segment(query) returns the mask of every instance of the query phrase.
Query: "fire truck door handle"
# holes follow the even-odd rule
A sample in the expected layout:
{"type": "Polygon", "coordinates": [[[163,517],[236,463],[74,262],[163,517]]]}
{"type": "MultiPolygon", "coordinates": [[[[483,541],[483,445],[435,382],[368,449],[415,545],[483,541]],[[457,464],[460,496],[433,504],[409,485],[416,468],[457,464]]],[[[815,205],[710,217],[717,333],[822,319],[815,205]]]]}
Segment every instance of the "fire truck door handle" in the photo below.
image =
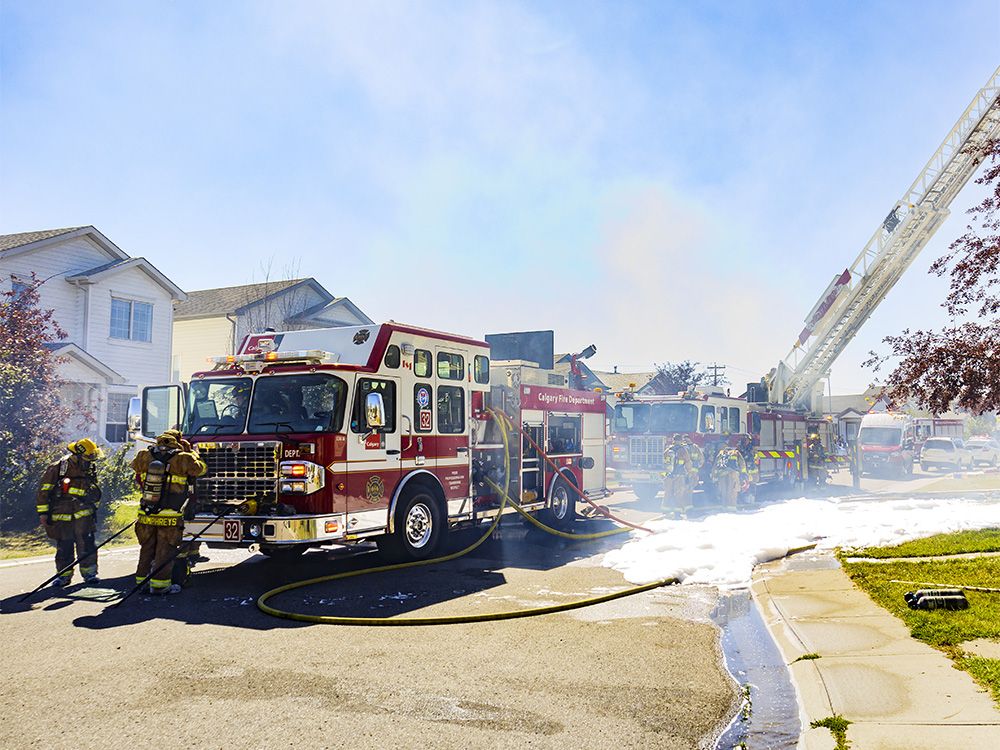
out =
{"type": "Polygon", "coordinates": [[[407,443],[404,450],[408,450],[412,447],[413,441],[413,437],[412,422],[411,418],[406,414],[401,415],[402,419],[406,421],[407,429],[407,443]]]}
{"type": "Polygon", "coordinates": [[[468,447],[464,446],[460,446],[456,448],[456,453],[468,453],[469,449],[468,447]]]}
{"type": "Polygon", "coordinates": [[[387,449],[386,451],[386,455],[394,456],[395,455],[399,455],[401,450],[397,449],[387,449]]]}

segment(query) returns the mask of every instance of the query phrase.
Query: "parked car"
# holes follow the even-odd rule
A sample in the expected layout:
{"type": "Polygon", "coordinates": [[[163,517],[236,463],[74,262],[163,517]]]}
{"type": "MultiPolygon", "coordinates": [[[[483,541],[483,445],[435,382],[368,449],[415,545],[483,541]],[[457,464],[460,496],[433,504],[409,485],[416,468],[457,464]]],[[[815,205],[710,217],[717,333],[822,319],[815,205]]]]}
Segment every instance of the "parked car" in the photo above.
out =
{"type": "Polygon", "coordinates": [[[967,446],[971,453],[974,464],[985,464],[991,466],[997,466],[1000,461],[1000,443],[988,438],[983,437],[979,438],[972,438],[968,441],[967,446]]]}
{"type": "Polygon", "coordinates": [[[924,443],[920,457],[921,470],[928,471],[931,467],[948,468],[959,470],[973,467],[973,459],[972,454],[959,438],[941,437],[930,438],[924,443]]]}

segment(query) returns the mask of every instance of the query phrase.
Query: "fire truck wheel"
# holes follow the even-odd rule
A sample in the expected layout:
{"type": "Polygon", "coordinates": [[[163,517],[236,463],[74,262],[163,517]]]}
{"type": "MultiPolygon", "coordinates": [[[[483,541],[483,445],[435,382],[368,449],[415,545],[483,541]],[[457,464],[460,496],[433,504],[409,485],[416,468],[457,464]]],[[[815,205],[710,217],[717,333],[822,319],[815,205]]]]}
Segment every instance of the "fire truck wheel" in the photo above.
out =
{"type": "Polygon", "coordinates": [[[549,519],[555,528],[566,529],[573,525],[576,517],[576,494],[564,478],[558,477],[552,486],[549,508],[547,514],[549,519]]]}
{"type": "Polygon", "coordinates": [[[423,489],[419,489],[397,507],[393,535],[376,539],[381,554],[392,560],[418,560],[432,557],[440,545],[445,531],[445,521],[440,504],[433,495],[423,489]]]}

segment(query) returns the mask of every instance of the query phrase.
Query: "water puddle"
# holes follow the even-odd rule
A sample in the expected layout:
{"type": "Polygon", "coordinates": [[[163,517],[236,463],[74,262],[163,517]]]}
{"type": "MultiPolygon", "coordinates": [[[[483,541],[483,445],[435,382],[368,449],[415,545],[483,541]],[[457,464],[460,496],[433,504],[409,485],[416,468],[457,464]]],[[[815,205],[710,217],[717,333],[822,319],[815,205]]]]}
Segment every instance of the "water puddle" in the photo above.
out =
{"type": "Polygon", "coordinates": [[[744,693],[744,705],[717,742],[714,750],[730,750],[746,748],[750,750],[783,750],[797,747],[800,731],[799,712],[795,693],[788,670],[747,590],[723,593],[711,615],[712,620],[722,629],[721,644],[727,669],[744,693]]]}

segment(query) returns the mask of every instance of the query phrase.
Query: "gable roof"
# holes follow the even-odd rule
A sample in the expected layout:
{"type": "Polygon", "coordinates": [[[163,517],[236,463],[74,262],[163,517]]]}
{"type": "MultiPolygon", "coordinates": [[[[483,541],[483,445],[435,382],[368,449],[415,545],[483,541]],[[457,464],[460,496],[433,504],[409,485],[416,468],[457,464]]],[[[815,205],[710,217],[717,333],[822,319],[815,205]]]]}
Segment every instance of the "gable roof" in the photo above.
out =
{"type": "Polygon", "coordinates": [[[51,244],[86,235],[114,259],[128,259],[129,255],[122,250],[92,225],[0,235],[0,255],[12,255],[30,251],[51,244]]]}
{"type": "Polygon", "coordinates": [[[143,271],[163,288],[170,292],[173,299],[178,300],[185,300],[187,295],[147,260],[141,257],[136,257],[112,261],[65,277],[68,282],[76,284],[85,283],[93,283],[101,277],[120,272],[129,268],[137,268],[143,271]]]}
{"type": "Polygon", "coordinates": [[[212,317],[238,313],[251,306],[300,285],[310,285],[326,299],[324,305],[335,299],[315,279],[308,277],[299,279],[273,281],[229,287],[193,291],[188,293],[186,300],[175,305],[174,316],[176,320],[204,317],[212,317]]]}
{"type": "Polygon", "coordinates": [[[339,297],[329,301],[325,301],[305,309],[289,318],[289,322],[306,322],[313,320],[342,322],[352,326],[356,321],[342,320],[337,315],[338,310],[346,310],[356,318],[360,324],[375,325],[373,321],[352,302],[346,297],[339,297]]]}
{"type": "Polygon", "coordinates": [[[656,372],[622,373],[616,372],[594,371],[595,375],[607,385],[609,392],[619,392],[628,389],[630,385],[634,384],[636,390],[646,385],[656,374],[656,372]]]}
{"type": "Polygon", "coordinates": [[[42,345],[60,356],[66,356],[74,358],[86,367],[103,377],[108,384],[124,384],[126,381],[124,377],[73,342],[56,342],[42,345]]]}
{"type": "Polygon", "coordinates": [[[82,228],[83,227],[71,227],[67,228],[55,229],[0,235],[0,252],[70,233],[82,228]]]}

